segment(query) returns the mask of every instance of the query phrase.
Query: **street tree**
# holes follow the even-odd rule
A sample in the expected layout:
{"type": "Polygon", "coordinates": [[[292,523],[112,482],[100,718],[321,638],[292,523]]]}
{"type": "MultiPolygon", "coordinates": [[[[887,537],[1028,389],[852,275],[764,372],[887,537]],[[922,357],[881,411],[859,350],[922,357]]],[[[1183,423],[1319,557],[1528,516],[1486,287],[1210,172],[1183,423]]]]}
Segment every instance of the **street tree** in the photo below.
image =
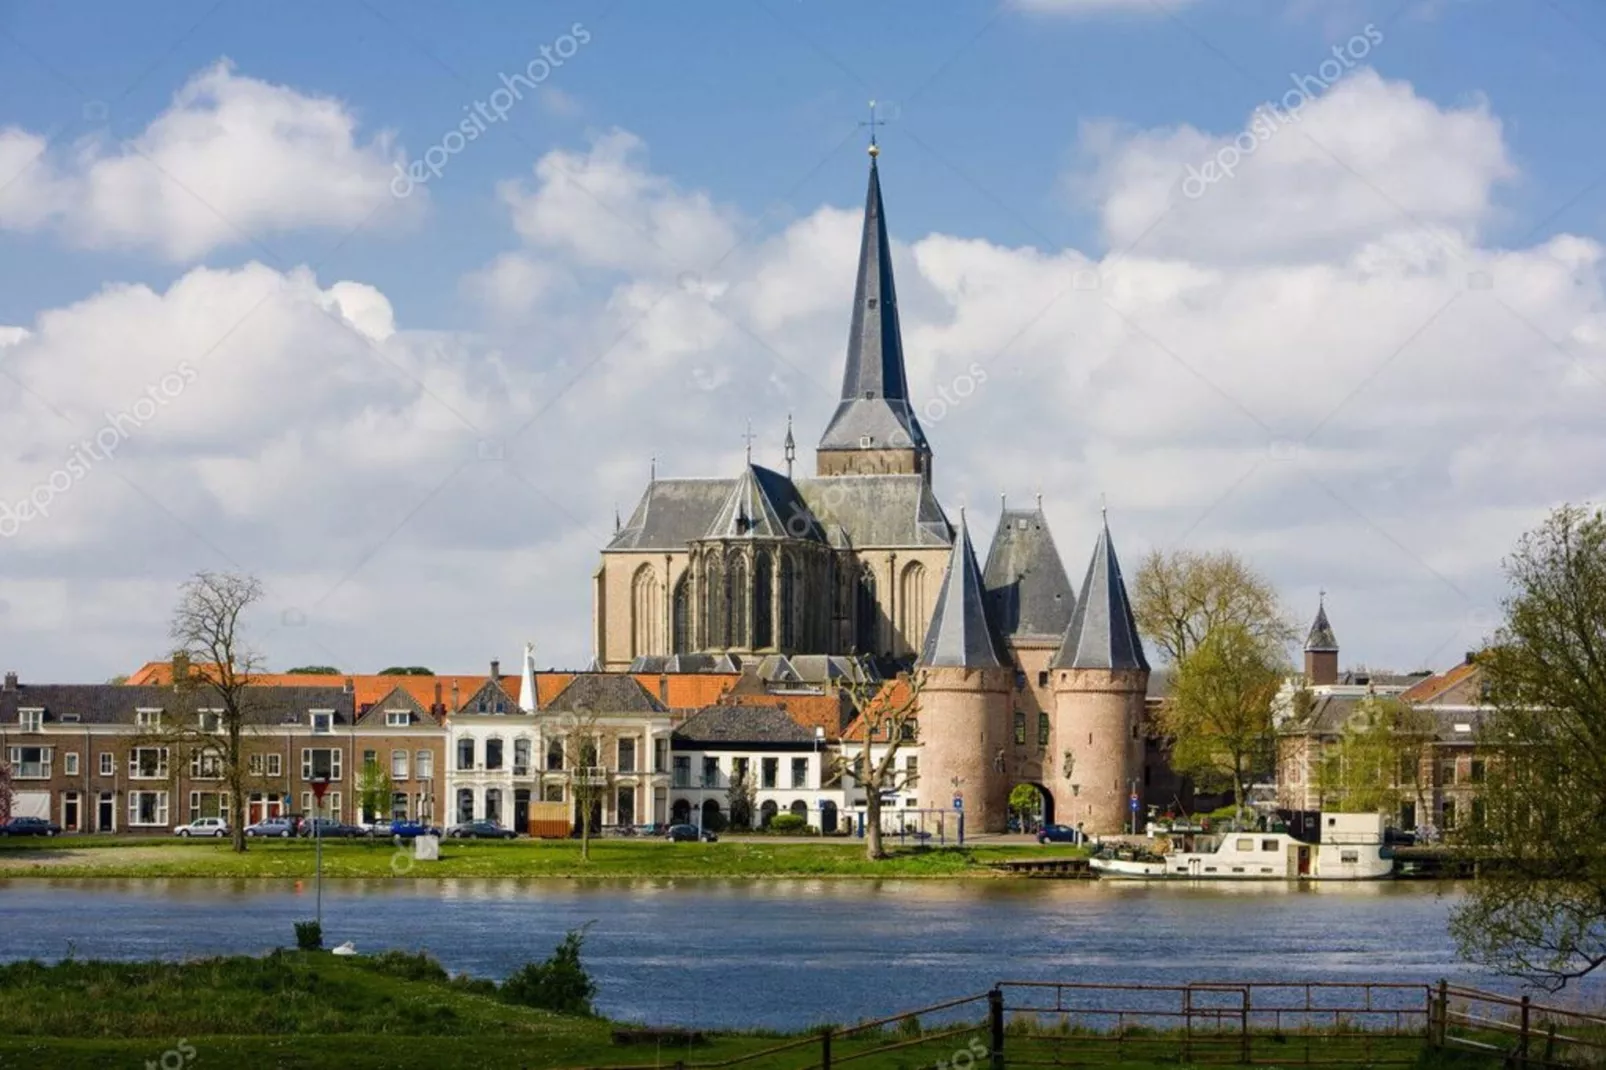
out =
{"type": "Polygon", "coordinates": [[[195,716],[170,720],[159,729],[162,743],[173,748],[175,770],[184,758],[214,772],[229,793],[229,823],[235,852],[244,852],[247,792],[250,776],[244,740],[265,721],[265,710],[253,678],[261,669],[261,657],[248,643],[242,618],[264,593],[256,576],[202,571],[184,583],[169,627],[177,662],[188,670],[175,674],[174,687],[192,701],[195,716]]]}
{"type": "Polygon", "coordinates": [[[1451,931],[1464,958],[1553,991],[1606,965],[1606,853],[1600,848],[1606,821],[1606,517],[1599,509],[1563,506],[1521,539],[1504,564],[1510,590],[1503,603],[1504,619],[1491,644],[1476,656],[1492,708],[1479,737],[1486,760],[1480,808],[1463,834],[1463,850],[1475,858],[1496,852],[1501,864],[1485,867],[1451,917],[1451,931]]]}
{"type": "Polygon", "coordinates": [[[564,714],[558,722],[564,734],[564,751],[570,767],[569,781],[579,823],[582,861],[590,861],[590,844],[597,823],[597,816],[613,782],[613,775],[605,763],[605,755],[616,748],[610,746],[616,736],[606,728],[599,713],[588,707],[582,707],[572,713],[564,714]]]}
{"type": "Polygon", "coordinates": [[[1142,636],[1173,666],[1178,666],[1219,626],[1236,625],[1258,641],[1281,649],[1298,636],[1296,628],[1282,613],[1274,586],[1234,553],[1222,551],[1204,553],[1188,550],[1154,551],[1141,562],[1134,582],[1133,612],[1142,636]]]}
{"type": "Polygon", "coordinates": [[[756,784],[750,770],[735,769],[730,776],[727,791],[727,809],[731,828],[740,831],[747,831],[752,829],[753,814],[756,803],[756,784]]]}
{"type": "Polygon", "coordinates": [[[881,825],[882,795],[904,790],[914,784],[906,763],[897,761],[903,747],[917,741],[919,702],[924,683],[920,675],[900,674],[894,681],[881,681],[865,671],[840,680],[838,686],[857,712],[862,735],[856,753],[837,757],[841,772],[851,775],[866,795],[865,836],[867,857],[873,861],[889,857],[883,845],[881,825]]]}
{"type": "Polygon", "coordinates": [[[376,759],[365,762],[359,776],[357,787],[359,806],[365,821],[371,822],[390,814],[394,789],[391,773],[376,759]]]}
{"type": "Polygon", "coordinates": [[[1268,764],[1273,741],[1273,703],[1287,671],[1280,647],[1241,623],[1230,622],[1213,626],[1178,665],[1172,692],[1162,707],[1159,721],[1160,733],[1172,740],[1171,761],[1176,771],[1192,777],[1203,790],[1231,789],[1240,820],[1253,774],[1268,764]]]}

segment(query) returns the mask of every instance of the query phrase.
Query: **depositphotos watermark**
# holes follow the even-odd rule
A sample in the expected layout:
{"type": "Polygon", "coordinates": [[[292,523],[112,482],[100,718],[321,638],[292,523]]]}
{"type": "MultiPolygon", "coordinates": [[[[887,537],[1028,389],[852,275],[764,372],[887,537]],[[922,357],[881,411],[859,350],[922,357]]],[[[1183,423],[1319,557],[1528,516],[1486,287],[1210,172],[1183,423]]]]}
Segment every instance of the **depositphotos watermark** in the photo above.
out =
{"type": "Polygon", "coordinates": [[[1278,103],[1266,102],[1256,108],[1251,122],[1245,129],[1197,168],[1190,164],[1181,189],[1188,199],[1199,199],[1213,183],[1233,177],[1242,159],[1253,154],[1283,127],[1299,119],[1300,111],[1356,67],[1384,39],[1382,31],[1369,22],[1360,33],[1332,49],[1332,58],[1321,62],[1315,75],[1289,74],[1295,86],[1286,92],[1278,103]]]}
{"type": "Polygon", "coordinates": [[[158,1060],[145,1060],[146,1070],[181,1070],[196,1059],[197,1049],[184,1038],[181,1038],[174,1047],[164,1052],[158,1060]]]}
{"type": "Polygon", "coordinates": [[[415,188],[441,176],[448,161],[488,131],[490,124],[504,121],[515,104],[523,101],[525,90],[533,91],[592,39],[590,31],[576,21],[565,34],[559,36],[551,45],[541,45],[540,55],[530,60],[521,73],[500,75],[501,86],[490,93],[486,101],[477,101],[462,107],[469,115],[404,168],[400,161],[394,165],[396,173],[390,184],[391,193],[400,200],[409,197],[415,188]]]}
{"type": "Polygon", "coordinates": [[[54,500],[88,476],[94,465],[113,459],[118,448],[138,430],[154,419],[160,410],[182,394],[185,388],[197,378],[198,374],[188,361],[181,361],[175,370],[165,374],[140,397],[124,411],[106,412],[104,425],[90,438],[82,440],[71,447],[66,461],[15,503],[0,500],[0,538],[13,538],[28,520],[49,516],[54,500]]]}

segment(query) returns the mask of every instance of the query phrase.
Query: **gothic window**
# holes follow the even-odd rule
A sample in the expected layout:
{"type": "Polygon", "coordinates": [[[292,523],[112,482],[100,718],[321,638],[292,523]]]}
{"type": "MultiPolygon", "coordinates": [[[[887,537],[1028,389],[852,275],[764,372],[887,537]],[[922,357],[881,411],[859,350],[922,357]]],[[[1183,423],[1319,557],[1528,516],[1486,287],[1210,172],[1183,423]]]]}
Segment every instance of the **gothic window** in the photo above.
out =
{"type": "Polygon", "coordinates": [[[926,570],[920,562],[910,562],[902,572],[898,601],[899,619],[899,632],[904,638],[911,652],[918,652],[922,647],[927,619],[926,598],[926,570]]]}
{"type": "Polygon", "coordinates": [[[878,609],[875,578],[869,566],[864,564],[859,572],[855,592],[855,633],[857,650],[862,653],[878,653],[877,633],[878,609]]]}
{"type": "Polygon", "coordinates": [[[790,651],[796,648],[797,640],[795,622],[796,604],[797,572],[798,566],[795,558],[784,554],[780,560],[780,593],[779,608],[780,630],[780,648],[790,651]]]}
{"type": "Polygon", "coordinates": [[[683,654],[691,652],[690,633],[690,596],[688,572],[683,572],[674,589],[672,616],[672,653],[683,654]]]}
{"type": "Polygon", "coordinates": [[[1046,751],[1048,746],[1050,727],[1050,719],[1048,713],[1040,712],[1038,716],[1037,737],[1037,743],[1039,751],[1046,751]]]}
{"type": "Polygon", "coordinates": [[[773,559],[768,552],[761,551],[755,556],[753,588],[753,648],[767,648],[773,644],[773,559]]]}
{"type": "Polygon", "coordinates": [[[716,648],[724,646],[724,617],[725,591],[721,562],[717,551],[713,551],[705,556],[705,608],[704,621],[706,648],[716,648]]]}
{"type": "Polygon", "coordinates": [[[637,569],[632,582],[632,656],[661,653],[659,628],[662,617],[662,587],[652,565],[644,564],[637,569]]]}
{"type": "Polygon", "coordinates": [[[727,628],[725,646],[743,648],[749,647],[749,635],[747,623],[747,610],[748,590],[746,561],[738,554],[733,554],[727,562],[728,568],[726,576],[726,614],[727,628]]]}

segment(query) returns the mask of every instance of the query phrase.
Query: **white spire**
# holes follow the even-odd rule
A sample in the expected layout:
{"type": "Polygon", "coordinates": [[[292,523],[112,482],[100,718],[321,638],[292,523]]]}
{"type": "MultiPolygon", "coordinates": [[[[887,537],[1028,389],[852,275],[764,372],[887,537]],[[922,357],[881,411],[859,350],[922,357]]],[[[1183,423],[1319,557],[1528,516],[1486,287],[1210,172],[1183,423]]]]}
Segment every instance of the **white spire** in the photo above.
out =
{"type": "Polygon", "coordinates": [[[538,701],[534,674],[533,643],[525,642],[519,699],[520,712],[529,713],[537,712],[538,701]]]}

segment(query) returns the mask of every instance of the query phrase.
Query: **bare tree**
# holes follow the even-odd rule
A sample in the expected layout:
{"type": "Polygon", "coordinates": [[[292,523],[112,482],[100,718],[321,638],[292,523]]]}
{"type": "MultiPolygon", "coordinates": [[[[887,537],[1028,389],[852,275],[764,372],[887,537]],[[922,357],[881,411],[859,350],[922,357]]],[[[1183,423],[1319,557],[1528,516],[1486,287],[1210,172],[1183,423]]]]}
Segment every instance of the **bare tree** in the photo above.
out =
{"type": "Polygon", "coordinates": [[[866,793],[866,852],[870,860],[887,858],[881,835],[881,793],[901,790],[913,782],[906,768],[900,768],[897,757],[903,745],[916,741],[919,697],[924,685],[923,677],[901,674],[893,681],[883,683],[864,674],[842,680],[838,685],[858,712],[863,735],[860,751],[852,760],[840,755],[837,760],[842,772],[850,773],[866,793]],[[875,759],[873,751],[876,744],[885,747],[880,757],[875,759]]]}
{"type": "Polygon", "coordinates": [[[264,719],[252,678],[261,668],[261,657],[246,644],[241,617],[263,594],[262,584],[255,576],[202,571],[183,584],[169,632],[184,675],[176,668],[174,686],[193,700],[196,717],[162,727],[162,738],[175,749],[175,757],[192,757],[204,766],[214,767],[229,793],[229,822],[235,852],[245,852],[246,791],[250,775],[244,747],[245,735],[264,719]]]}
{"type": "Polygon", "coordinates": [[[613,782],[613,776],[605,761],[606,744],[613,739],[613,733],[605,730],[596,711],[583,707],[576,712],[565,716],[560,722],[565,735],[565,754],[570,767],[570,781],[581,834],[581,861],[590,861],[589,849],[593,831],[593,814],[605,798],[613,782]]]}
{"type": "Polygon", "coordinates": [[[0,822],[9,821],[12,815],[12,808],[14,792],[13,775],[11,764],[6,756],[0,755],[0,822]]]}

